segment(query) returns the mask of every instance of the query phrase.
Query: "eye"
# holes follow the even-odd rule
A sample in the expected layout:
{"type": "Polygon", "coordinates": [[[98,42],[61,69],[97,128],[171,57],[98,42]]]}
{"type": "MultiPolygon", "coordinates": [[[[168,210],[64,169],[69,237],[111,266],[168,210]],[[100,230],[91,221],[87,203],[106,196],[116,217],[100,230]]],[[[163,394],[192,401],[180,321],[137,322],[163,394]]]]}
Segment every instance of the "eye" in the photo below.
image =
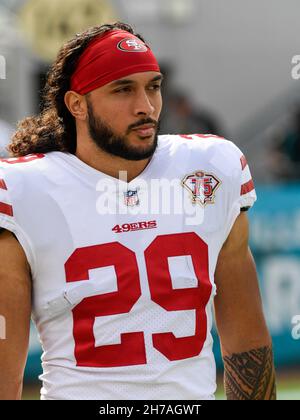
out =
{"type": "Polygon", "coordinates": [[[130,92],[132,91],[132,87],[128,86],[126,86],[124,87],[119,89],[114,92],[117,93],[125,93],[130,92]]]}
{"type": "Polygon", "coordinates": [[[152,85],[148,88],[151,90],[157,91],[161,90],[161,84],[154,84],[156,85],[152,85]]]}

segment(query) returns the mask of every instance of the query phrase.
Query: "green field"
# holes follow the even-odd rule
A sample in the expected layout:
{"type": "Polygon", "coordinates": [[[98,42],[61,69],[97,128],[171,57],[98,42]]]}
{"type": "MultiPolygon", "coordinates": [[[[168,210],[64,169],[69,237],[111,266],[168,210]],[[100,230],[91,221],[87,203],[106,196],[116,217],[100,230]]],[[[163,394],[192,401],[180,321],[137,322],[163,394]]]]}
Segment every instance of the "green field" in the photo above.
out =
{"type": "MultiPolygon", "coordinates": [[[[278,380],[277,383],[277,399],[280,400],[300,400],[300,377],[297,381],[297,379],[289,380],[278,380]]],[[[219,400],[225,399],[225,396],[223,391],[220,386],[218,391],[215,397],[219,400]]]]}
{"type": "MultiPolygon", "coordinates": [[[[300,376],[295,378],[294,374],[290,380],[287,374],[283,375],[279,375],[277,380],[278,400],[300,400],[300,376]]],[[[40,387],[36,385],[25,385],[23,392],[23,400],[39,400],[39,393],[40,387]]],[[[216,395],[217,399],[222,400],[226,398],[222,389],[223,387],[221,382],[218,387],[218,391],[216,395]]]]}

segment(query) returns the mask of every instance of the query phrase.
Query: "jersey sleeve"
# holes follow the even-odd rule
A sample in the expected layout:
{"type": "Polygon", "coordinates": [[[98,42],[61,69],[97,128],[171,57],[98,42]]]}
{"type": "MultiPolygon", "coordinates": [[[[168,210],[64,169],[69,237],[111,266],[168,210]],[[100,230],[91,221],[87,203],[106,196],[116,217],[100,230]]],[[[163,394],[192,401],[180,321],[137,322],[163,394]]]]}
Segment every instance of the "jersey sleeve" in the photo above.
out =
{"type": "Polygon", "coordinates": [[[241,166],[240,189],[240,196],[239,200],[240,202],[240,206],[242,210],[247,210],[252,207],[257,199],[254,183],[246,157],[239,151],[241,155],[240,158],[241,166]]]}
{"type": "Polygon", "coordinates": [[[255,186],[247,160],[243,152],[232,142],[228,141],[226,145],[229,145],[230,150],[226,149],[228,154],[227,159],[228,163],[230,162],[232,169],[232,184],[231,188],[234,193],[233,196],[233,201],[238,205],[240,210],[248,210],[253,206],[257,199],[256,191],[255,190],[255,186]]]}
{"type": "Polygon", "coordinates": [[[223,157],[227,163],[231,168],[231,174],[230,191],[228,191],[228,198],[229,196],[227,211],[227,220],[225,232],[225,239],[228,236],[233,226],[236,219],[242,211],[247,211],[253,206],[257,199],[254,182],[250,170],[246,157],[240,149],[232,142],[227,142],[226,153],[223,157]]]}
{"type": "Polygon", "coordinates": [[[0,227],[6,229],[11,230],[14,226],[15,222],[14,217],[13,207],[10,195],[8,191],[7,183],[4,171],[0,166],[0,227]]]}
{"type": "Polygon", "coordinates": [[[15,187],[13,182],[11,183],[9,177],[0,162],[0,228],[7,230],[11,232],[15,235],[23,249],[27,258],[29,264],[33,272],[34,260],[34,254],[33,254],[31,242],[27,234],[24,230],[19,224],[15,215],[16,211],[16,204],[14,203],[13,196],[10,186],[12,186],[12,191],[15,187]]]}

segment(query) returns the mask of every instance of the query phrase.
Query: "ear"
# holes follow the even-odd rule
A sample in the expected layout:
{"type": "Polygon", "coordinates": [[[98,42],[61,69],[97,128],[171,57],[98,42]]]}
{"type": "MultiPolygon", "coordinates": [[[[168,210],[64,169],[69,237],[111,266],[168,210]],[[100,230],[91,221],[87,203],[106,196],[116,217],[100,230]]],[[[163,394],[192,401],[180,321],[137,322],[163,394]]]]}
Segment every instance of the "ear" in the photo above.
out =
{"type": "Polygon", "coordinates": [[[86,119],[87,113],[87,106],[85,98],[81,95],[73,91],[67,91],[64,97],[64,100],[65,104],[72,115],[77,119],[82,120],[82,121],[86,119]]]}

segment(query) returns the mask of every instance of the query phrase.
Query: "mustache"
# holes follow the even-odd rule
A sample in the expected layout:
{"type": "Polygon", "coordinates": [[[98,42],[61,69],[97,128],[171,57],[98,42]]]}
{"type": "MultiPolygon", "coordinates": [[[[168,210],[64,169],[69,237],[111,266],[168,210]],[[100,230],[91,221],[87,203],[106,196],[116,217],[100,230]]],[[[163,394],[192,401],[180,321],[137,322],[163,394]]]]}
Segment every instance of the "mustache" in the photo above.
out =
{"type": "Polygon", "coordinates": [[[141,120],[140,121],[136,123],[129,126],[127,132],[127,134],[129,134],[131,130],[135,129],[146,124],[153,124],[154,128],[158,129],[159,127],[159,121],[156,121],[150,118],[145,119],[141,120]]]}

